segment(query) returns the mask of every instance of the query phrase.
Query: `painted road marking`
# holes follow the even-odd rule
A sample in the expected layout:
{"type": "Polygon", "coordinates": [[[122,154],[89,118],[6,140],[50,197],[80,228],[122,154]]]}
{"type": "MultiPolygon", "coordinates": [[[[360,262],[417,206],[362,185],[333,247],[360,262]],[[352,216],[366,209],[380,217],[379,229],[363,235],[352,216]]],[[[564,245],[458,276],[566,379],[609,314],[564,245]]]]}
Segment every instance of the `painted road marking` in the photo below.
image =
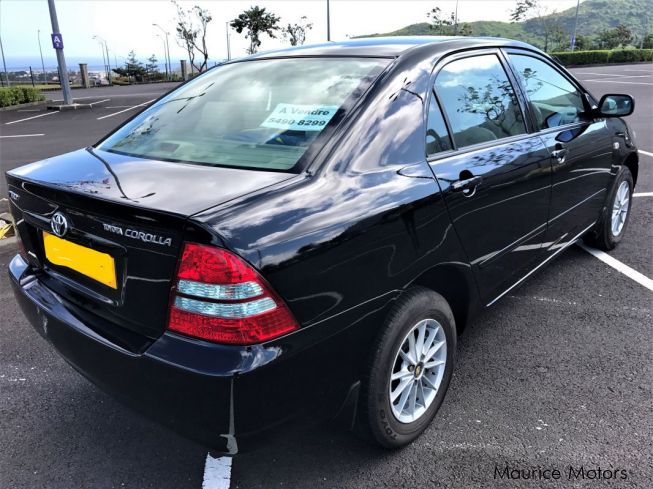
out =
{"type": "Polygon", "coordinates": [[[0,135],[0,138],[16,138],[29,137],[33,137],[44,136],[44,134],[27,134],[23,135],[0,135]]]}
{"type": "Polygon", "coordinates": [[[638,150],[638,153],[643,154],[650,157],[653,157],[653,153],[641,150],[638,150]]]}
{"type": "Polygon", "coordinates": [[[90,103],[89,105],[94,106],[92,105],[98,104],[112,100],[110,99],[105,99],[103,100],[102,100],[95,102],[90,103]]]}
{"type": "Polygon", "coordinates": [[[130,107],[114,113],[100,117],[97,118],[97,120],[100,120],[108,118],[126,112],[135,108],[141,107],[149,104],[155,100],[157,99],[153,99],[138,105],[132,106],[130,107]]]}
{"type": "Polygon", "coordinates": [[[649,278],[625,264],[617,260],[613,257],[602,251],[589,247],[580,241],[577,245],[609,266],[613,268],[639,284],[642,285],[651,291],[653,291],[653,281],[649,278]]]}
{"type": "Polygon", "coordinates": [[[633,197],[653,197],[653,192],[644,192],[640,193],[635,193],[634,192],[633,197]]]}
{"type": "Polygon", "coordinates": [[[232,461],[232,457],[222,457],[214,458],[208,453],[205,464],[204,476],[202,485],[202,489],[229,489],[230,483],[232,461]]]}
{"type": "Polygon", "coordinates": [[[602,80],[592,79],[590,80],[583,80],[583,82],[605,83],[614,83],[629,84],[646,85],[648,86],[653,85],[653,83],[636,82],[632,82],[610,79],[612,80],[602,80]]]}
{"type": "Polygon", "coordinates": [[[51,111],[53,112],[49,112],[42,114],[18,120],[5,123],[5,125],[9,125],[29,120],[37,118],[57,114],[55,113],[59,113],[55,111],[51,111]]]}

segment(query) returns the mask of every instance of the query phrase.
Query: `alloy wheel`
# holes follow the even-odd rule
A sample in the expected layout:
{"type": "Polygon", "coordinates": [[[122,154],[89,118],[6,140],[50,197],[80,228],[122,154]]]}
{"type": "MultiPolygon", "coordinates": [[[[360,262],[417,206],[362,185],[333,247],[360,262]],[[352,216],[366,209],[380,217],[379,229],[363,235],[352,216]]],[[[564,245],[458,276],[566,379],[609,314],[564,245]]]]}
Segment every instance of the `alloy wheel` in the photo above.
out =
{"type": "Polygon", "coordinates": [[[445,371],[447,356],[447,343],[444,331],[439,322],[433,319],[424,319],[415,324],[405,337],[395,357],[390,375],[389,392],[391,408],[394,416],[400,423],[411,423],[420,418],[428,409],[437,395],[445,371]]]}
{"type": "Polygon", "coordinates": [[[622,181],[617,190],[615,196],[612,210],[611,227],[612,235],[616,237],[620,234],[626,221],[629,209],[630,193],[630,187],[628,181],[622,181]]]}

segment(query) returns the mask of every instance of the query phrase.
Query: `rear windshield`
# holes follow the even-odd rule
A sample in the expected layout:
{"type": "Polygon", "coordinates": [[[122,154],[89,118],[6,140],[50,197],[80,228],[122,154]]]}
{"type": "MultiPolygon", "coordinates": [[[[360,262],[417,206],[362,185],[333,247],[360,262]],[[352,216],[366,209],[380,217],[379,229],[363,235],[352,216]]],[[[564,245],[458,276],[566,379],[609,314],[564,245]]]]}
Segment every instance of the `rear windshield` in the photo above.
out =
{"type": "Polygon", "coordinates": [[[341,58],[299,58],[258,60],[228,64],[213,69],[165,97],[100,143],[98,149],[146,158],[221,166],[282,171],[299,171],[299,161],[324,130],[332,127],[388,63],[386,59],[341,58]]]}

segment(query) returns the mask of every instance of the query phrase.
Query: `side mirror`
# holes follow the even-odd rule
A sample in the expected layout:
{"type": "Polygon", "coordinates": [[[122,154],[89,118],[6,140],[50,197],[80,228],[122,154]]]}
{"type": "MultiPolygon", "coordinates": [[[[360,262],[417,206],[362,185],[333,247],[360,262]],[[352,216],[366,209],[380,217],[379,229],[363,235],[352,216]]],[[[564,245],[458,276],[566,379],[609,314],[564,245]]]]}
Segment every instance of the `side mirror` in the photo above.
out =
{"type": "Polygon", "coordinates": [[[599,115],[603,117],[622,117],[630,115],[633,113],[635,106],[635,101],[630,95],[620,94],[606,94],[600,99],[598,110],[599,115]]]}

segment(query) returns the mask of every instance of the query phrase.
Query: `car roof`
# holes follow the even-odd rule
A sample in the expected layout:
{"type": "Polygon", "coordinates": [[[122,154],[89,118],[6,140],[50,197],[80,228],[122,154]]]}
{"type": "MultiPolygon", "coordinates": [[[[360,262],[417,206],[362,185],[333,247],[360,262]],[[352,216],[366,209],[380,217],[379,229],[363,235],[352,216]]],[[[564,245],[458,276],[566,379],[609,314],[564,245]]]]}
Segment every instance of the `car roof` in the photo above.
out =
{"type": "Polygon", "coordinates": [[[465,49],[477,47],[501,46],[520,47],[530,49],[536,49],[526,43],[502,38],[484,37],[442,36],[392,36],[390,37],[374,37],[299,46],[263,52],[252,55],[243,59],[258,59],[270,57],[319,56],[359,56],[382,57],[397,57],[419,46],[431,45],[433,54],[440,50],[443,54],[453,49],[465,49]]]}

